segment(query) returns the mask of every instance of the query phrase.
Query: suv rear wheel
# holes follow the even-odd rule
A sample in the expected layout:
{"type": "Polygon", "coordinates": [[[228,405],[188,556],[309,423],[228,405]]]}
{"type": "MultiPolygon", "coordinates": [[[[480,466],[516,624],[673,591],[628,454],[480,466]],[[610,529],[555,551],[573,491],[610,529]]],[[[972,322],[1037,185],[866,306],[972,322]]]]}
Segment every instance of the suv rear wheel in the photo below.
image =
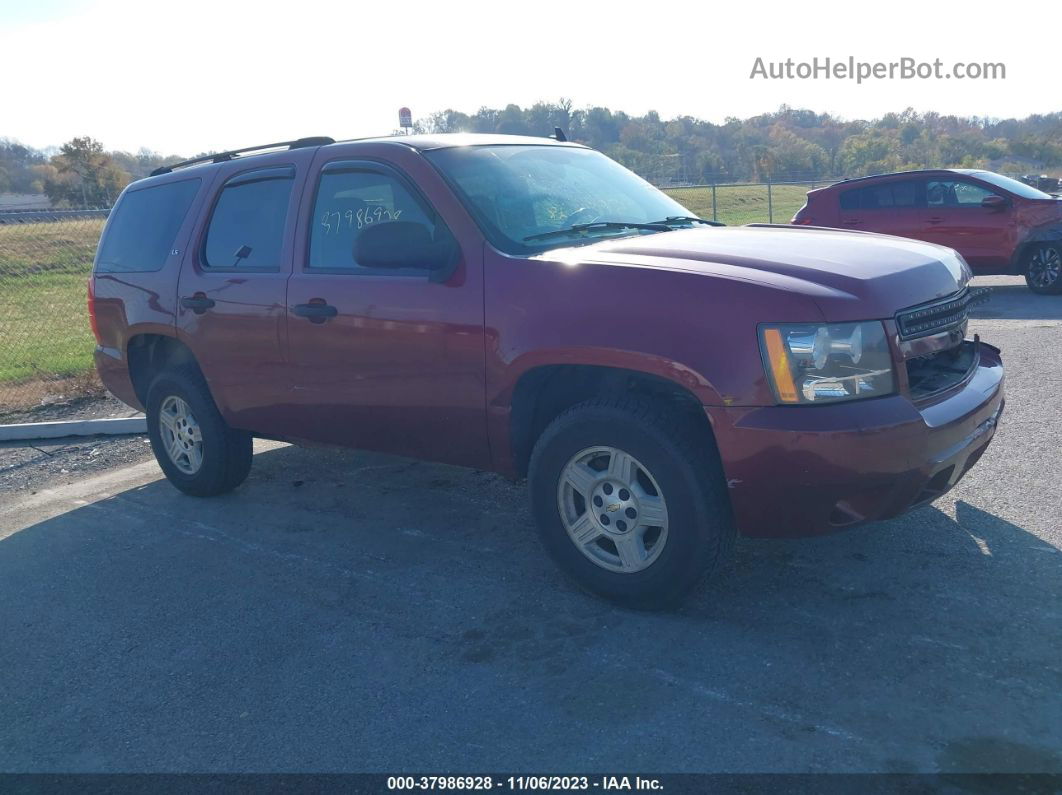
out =
{"type": "Polygon", "coordinates": [[[707,432],[676,412],[636,399],[592,400],[573,407],[552,422],[537,442],[529,466],[529,483],[534,513],[544,545],[560,567],[583,588],[627,606],[642,609],[657,609],[675,606],[725,559],[731,549],[735,533],[721,469],[707,432]]]}
{"type": "Polygon", "coordinates": [[[201,375],[195,368],[186,366],[165,371],[156,377],[149,388],[146,409],[148,433],[155,456],[165,475],[177,489],[194,496],[213,496],[230,491],[243,482],[249,472],[252,461],[252,440],[250,434],[229,428],[222,418],[201,375]]]}
{"type": "Polygon", "coordinates": [[[1025,256],[1023,269],[1027,284],[1032,291],[1039,294],[1057,294],[1062,293],[1062,252],[1058,246],[1046,243],[1033,245],[1025,256]]]}

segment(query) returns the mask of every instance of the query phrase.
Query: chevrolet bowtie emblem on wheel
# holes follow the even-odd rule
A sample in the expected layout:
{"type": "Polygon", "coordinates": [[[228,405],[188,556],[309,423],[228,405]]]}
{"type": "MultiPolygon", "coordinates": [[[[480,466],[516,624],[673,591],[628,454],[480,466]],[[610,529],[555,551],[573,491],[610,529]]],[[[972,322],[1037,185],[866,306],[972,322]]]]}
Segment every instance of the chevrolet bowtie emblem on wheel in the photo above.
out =
{"type": "Polygon", "coordinates": [[[615,512],[619,510],[622,504],[619,503],[612,503],[607,506],[607,512],[615,512]]]}

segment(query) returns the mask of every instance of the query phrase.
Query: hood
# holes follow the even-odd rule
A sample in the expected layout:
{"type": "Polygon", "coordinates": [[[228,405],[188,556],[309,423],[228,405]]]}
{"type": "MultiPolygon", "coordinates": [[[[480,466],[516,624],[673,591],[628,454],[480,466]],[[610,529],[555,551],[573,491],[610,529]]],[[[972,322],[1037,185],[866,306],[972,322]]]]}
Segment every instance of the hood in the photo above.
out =
{"type": "Polygon", "coordinates": [[[760,225],[756,226],[684,229],[547,252],[543,257],[563,261],[646,267],[697,273],[718,278],[757,283],[771,289],[804,294],[816,302],[827,321],[865,320],[890,317],[900,310],[953,294],[964,287],[972,275],[967,265],[953,249],[908,239],[884,235],[809,227],[760,225]]]}

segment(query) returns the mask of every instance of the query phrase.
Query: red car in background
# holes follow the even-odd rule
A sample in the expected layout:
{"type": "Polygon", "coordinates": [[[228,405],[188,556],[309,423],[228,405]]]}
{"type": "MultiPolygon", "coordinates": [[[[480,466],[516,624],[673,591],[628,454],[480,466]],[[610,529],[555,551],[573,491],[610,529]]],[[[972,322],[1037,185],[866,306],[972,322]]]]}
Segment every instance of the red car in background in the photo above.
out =
{"type": "Polygon", "coordinates": [[[1022,274],[1033,292],[1044,294],[1062,294],[1062,200],[1009,177],[983,170],[942,169],[905,172],[852,179],[807,193],[807,202],[792,219],[793,224],[861,230],[912,238],[957,249],[976,274],[1022,274]]]}

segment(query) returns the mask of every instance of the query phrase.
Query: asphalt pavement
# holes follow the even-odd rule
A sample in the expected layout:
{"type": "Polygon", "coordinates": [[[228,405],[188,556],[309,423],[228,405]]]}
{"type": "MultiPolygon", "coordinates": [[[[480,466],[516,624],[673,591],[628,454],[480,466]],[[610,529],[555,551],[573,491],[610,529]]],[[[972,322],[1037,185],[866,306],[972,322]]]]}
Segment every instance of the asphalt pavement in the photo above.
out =
{"type": "Polygon", "coordinates": [[[946,498],[903,517],[812,540],[739,540],[731,566],[678,613],[627,612],[577,591],[559,574],[538,546],[523,487],[484,473],[359,452],[323,451],[261,442],[249,481],[232,495],[205,501],[182,496],[166,483],[141,446],[81,474],[41,468],[39,481],[0,491],[0,771],[706,772],[719,771],[1062,772],[1062,454],[1062,299],[1033,296],[1015,279],[995,279],[996,294],[970,328],[1002,349],[1008,372],[1008,404],[995,440],[974,470],[946,498]]]}

